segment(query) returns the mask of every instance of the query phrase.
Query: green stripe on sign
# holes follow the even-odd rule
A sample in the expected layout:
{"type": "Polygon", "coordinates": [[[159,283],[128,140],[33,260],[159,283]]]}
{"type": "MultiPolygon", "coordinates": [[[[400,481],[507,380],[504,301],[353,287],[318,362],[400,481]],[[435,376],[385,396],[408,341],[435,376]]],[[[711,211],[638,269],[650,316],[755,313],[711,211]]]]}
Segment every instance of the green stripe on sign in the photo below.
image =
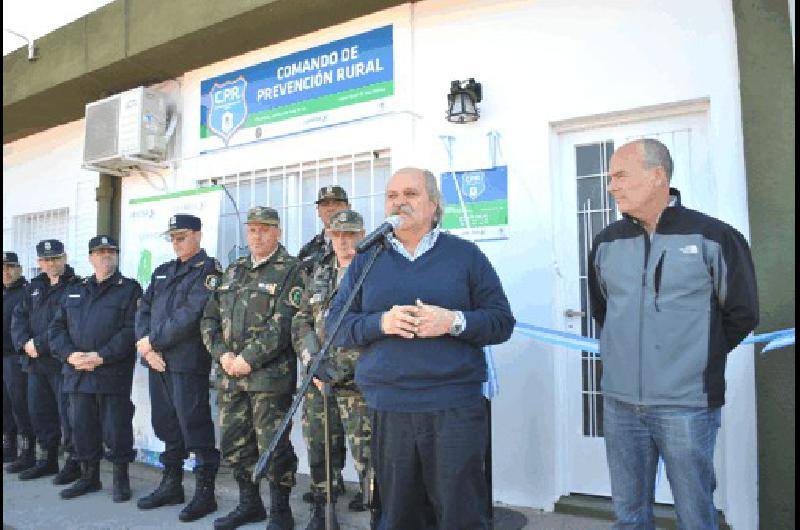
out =
{"type": "Polygon", "coordinates": [[[186,196],[196,195],[209,192],[223,190],[223,186],[210,186],[189,190],[181,191],[163,195],[132,199],[129,202],[130,205],[157,201],[179,197],[186,196]]]}
{"type": "MultiPolygon", "coordinates": [[[[471,228],[508,225],[508,201],[504,199],[500,200],[471,203],[466,203],[465,205],[471,228]]],[[[446,205],[442,223],[442,227],[446,229],[451,229],[466,228],[461,207],[457,204],[446,205]]]]}
{"type": "MultiPolygon", "coordinates": [[[[350,105],[387,97],[393,94],[393,81],[387,81],[333,94],[278,107],[249,115],[241,128],[250,128],[301,116],[320,112],[350,105]]],[[[206,124],[200,126],[200,138],[207,138],[212,135],[206,124]]]]}

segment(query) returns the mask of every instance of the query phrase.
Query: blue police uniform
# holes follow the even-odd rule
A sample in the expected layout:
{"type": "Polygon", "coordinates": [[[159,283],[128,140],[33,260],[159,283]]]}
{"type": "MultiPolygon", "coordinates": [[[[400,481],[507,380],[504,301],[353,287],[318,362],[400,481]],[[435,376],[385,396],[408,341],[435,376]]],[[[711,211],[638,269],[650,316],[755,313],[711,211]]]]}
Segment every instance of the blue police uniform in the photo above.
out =
{"type": "Polygon", "coordinates": [[[77,459],[83,462],[99,462],[103,455],[103,443],[109,448],[105,458],[114,463],[128,463],[134,460],[132,421],[135,407],[130,399],[135,359],[134,325],[137,303],[143,292],[137,281],[122,276],[118,271],[99,284],[95,276],[67,288],[65,299],[49,330],[51,350],[63,360],[64,391],[70,399],[71,424],[75,427],[73,435],[77,459]],[[104,362],[91,371],[78,370],[66,360],[73,352],[97,352],[104,362]]]}
{"type": "Polygon", "coordinates": [[[201,339],[199,323],[212,286],[220,274],[218,262],[202,250],[185,263],[177,259],[163,264],[155,269],[136,315],[136,340],[147,336],[154,350],[162,354],[166,367],[165,373],[150,369],[149,384],[152,413],[152,425],[155,433],[165,444],[165,450],[159,457],[164,466],[181,465],[190,450],[195,453],[198,466],[219,467],[219,452],[215,447],[215,438],[209,400],[209,376],[211,365],[211,357],[201,339]]]}
{"type": "MultiPolygon", "coordinates": [[[[182,482],[182,464],[190,450],[196,454],[196,485],[194,497],[179,514],[180,521],[191,522],[218,509],[213,491],[221,453],[215,448],[215,435],[209,399],[209,378],[212,358],[203,343],[200,332],[200,321],[207,301],[221,274],[221,266],[202,249],[186,262],[176,259],[156,267],[136,315],[136,340],[147,337],[153,350],[161,354],[167,368],[162,373],[150,367],[149,380],[152,425],[155,433],[166,445],[159,459],[165,465],[162,481],[152,493],[138,500],[137,505],[141,510],[184,502],[182,482]]],[[[198,217],[179,213],[170,219],[168,233],[176,231],[200,231],[201,221],[198,217]]],[[[150,366],[143,358],[142,365],[150,366]]]]}
{"type": "MultiPolygon", "coordinates": [[[[32,339],[39,356],[33,359],[23,354],[21,358],[22,370],[28,373],[28,404],[30,416],[36,438],[40,446],[47,456],[45,460],[49,463],[47,475],[54,464],[57,468],[57,455],[59,444],[63,444],[69,460],[74,451],[71,428],[69,422],[68,401],[62,390],[63,381],[61,360],[52,354],[47,334],[48,328],[63,300],[67,288],[81,281],[71,266],[67,265],[57,284],[51,285],[48,277],[44,272],[33,278],[26,288],[21,301],[14,309],[11,324],[11,337],[15,349],[22,351],[25,344],[32,339]]],[[[44,240],[37,245],[38,257],[54,257],[63,255],[63,244],[55,240],[44,240]]],[[[19,478],[35,478],[41,474],[29,476],[24,471],[19,478]]]]}
{"type": "MultiPolygon", "coordinates": [[[[33,443],[33,428],[30,421],[27,402],[27,376],[21,369],[19,350],[14,348],[10,330],[13,309],[21,302],[25,289],[28,284],[27,280],[21,276],[11,285],[3,287],[3,422],[4,462],[7,445],[13,458],[16,458],[17,442],[16,438],[19,433],[23,438],[23,448],[31,447],[33,443]]],[[[4,252],[3,264],[19,265],[16,253],[11,252],[4,252]]]]}

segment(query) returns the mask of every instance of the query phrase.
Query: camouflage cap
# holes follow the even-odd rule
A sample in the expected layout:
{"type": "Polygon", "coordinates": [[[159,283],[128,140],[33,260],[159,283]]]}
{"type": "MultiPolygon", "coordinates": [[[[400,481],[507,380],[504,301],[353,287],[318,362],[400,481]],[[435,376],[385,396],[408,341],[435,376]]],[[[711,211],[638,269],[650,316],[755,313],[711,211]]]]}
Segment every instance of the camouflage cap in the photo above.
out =
{"type": "Polygon", "coordinates": [[[364,224],[362,216],[357,212],[353,210],[339,210],[331,216],[329,231],[359,232],[364,230],[364,224]]]}
{"type": "Polygon", "coordinates": [[[264,224],[276,226],[280,226],[280,221],[278,212],[274,209],[269,207],[258,206],[251,208],[248,212],[246,224],[256,223],[259,224],[264,224]]]}
{"type": "Polygon", "coordinates": [[[347,192],[341,186],[335,185],[327,186],[320,188],[317,199],[316,204],[318,204],[322,201],[327,200],[331,200],[348,202],[347,192]]]}

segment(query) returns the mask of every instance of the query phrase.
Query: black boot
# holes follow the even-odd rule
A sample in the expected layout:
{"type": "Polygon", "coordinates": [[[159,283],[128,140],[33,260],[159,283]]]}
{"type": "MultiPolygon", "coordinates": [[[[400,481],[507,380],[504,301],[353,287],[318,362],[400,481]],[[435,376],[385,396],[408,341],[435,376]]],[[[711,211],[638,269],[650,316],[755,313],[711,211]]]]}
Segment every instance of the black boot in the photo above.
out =
{"type": "Polygon", "coordinates": [[[289,500],[291,491],[291,487],[270,483],[270,505],[269,518],[266,530],[294,530],[294,521],[289,500]]]}
{"type": "Polygon", "coordinates": [[[70,455],[66,458],[65,463],[61,470],[55,476],[52,481],[54,485],[65,485],[73,482],[81,477],[81,467],[79,462],[70,455]]]}
{"type": "Polygon", "coordinates": [[[267,515],[265,508],[260,496],[259,484],[251,482],[249,478],[242,476],[237,478],[237,482],[239,489],[239,503],[232,512],[223,517],[219,518],[214,521],[214,530],[232,530],[247,523],[264,521],[267,515]]]}
{"type": "Polygon", "coordinates": [[[15,433],[3,433],[3,463],[10,463],[16,460],[17,456],[17,437],[15,433]]]}
{"type": "Polygon", "coordinates": [[[184,503],[184,490],[182,485],[183,471],[180,466],[169,466],[164,468],[161,482],[157,488],[150,494],[138,500],[137,505],[140,509],[151,509],[167,505],[172,505],[184,503]]]}
{"type": "Polygon", "coordinates": [[[22,435],[20,438],[19,454],[17,458],[13,463],[6,467],[6,471],[9,473],[18,473],[33,467],[35,464],[35,439],[31,436],[22,435]]]}
{"type": "Polygon", "coordinates": [[[326,528],[326,508],[327,500],[325,495],[316,495],[311,510],[311,517],[305,530],[339,530],[339,526],[335,510],[335,499],[333,500],[332,507],[332,523],[331,528],[326,528]]]}
{"type": "Polygon", "coordinates": [[[34,466],[23,471],[19,475],[19,480],[27,480],[34,479],[49,475],[53,475],[58,473],[58,447],[51,447],[46,450],[45,458],[37,460],[34,466]]]}
{"type": "Polygon", "coordinates": [[[185,508],[179,513],[179,520],[185,522],[191,522],[217,510],[218,506],[215,497],[215,480],[217,469],[215,466],[199,466],[196,470],[196,484],[194,496],[185,508]]]}
{"type": "Polygon", "coordinates": [[[125,502],[131,499],[131,490],[128,470],[130,465],[126,462],[122,463],[114,463],[113,468],[113,501],[116,503],[125,502]]]}
{"type": "Polygon", "coordinates": [[[81,465],[83,471],[81,477],[70,486],[60,492],[60,496],[64,499],[70,499],[102,489],[102,484],[99,478],[99,462],[82,462],[81,465]]]}
{"type": "MultiPolygon", "coordinates": [[[[334,492],[339,496],[343,495],[346,491],[344,481],[342,475],[340,474],[337,479],[337,483],[334,487],[334,492]]],[[[303,494],[302,499],[305,503],[313,503],[315,498],[315,493],[310,490],[303,494]]]]}

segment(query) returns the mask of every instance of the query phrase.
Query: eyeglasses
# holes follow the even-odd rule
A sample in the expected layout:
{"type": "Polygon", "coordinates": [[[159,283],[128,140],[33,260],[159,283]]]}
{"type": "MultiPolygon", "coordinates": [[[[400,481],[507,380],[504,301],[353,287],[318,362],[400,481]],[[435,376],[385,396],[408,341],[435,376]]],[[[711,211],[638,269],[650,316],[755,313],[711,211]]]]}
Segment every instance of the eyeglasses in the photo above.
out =
{"type": "Polygon", "coordinates": [[[188,237],[188,235],[186,234],[178,234],[176,235],[172,234],[170,235],[169,236],[169,241],[175,243],[181,243],[185,241],[188,237]]]}

